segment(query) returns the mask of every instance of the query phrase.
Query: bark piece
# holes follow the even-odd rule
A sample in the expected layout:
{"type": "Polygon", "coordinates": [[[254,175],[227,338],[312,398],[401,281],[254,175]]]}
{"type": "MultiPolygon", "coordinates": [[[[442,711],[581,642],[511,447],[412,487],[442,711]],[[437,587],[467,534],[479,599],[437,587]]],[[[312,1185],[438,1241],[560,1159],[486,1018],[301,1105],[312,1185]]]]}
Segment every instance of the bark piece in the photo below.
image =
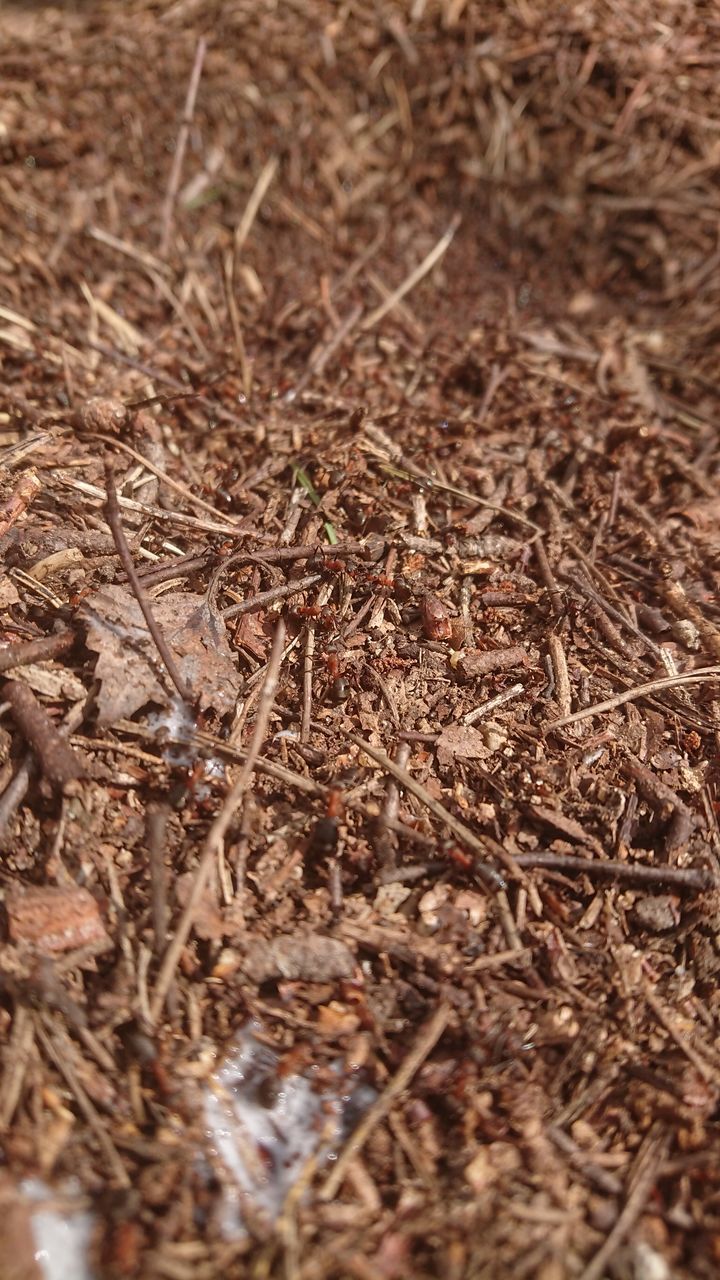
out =
{"type": "Polygon", "coordinates": [[[44,953],[56,953],[110,942],[102,921],[97,901],[86,889],[79,887],[47,887],[12,888],[4,895],[11,941],[29,946],[44,953]]]}
{"type": "Polygon", "coordinates": [[[282,935],[269,942],[257,942],[244,960],[242,967],[249,977],[259,984],[277,979],[320,982],[349,978],[355,970],[355,960],[349,949],[341,941],[318,934],[282,935]]]}

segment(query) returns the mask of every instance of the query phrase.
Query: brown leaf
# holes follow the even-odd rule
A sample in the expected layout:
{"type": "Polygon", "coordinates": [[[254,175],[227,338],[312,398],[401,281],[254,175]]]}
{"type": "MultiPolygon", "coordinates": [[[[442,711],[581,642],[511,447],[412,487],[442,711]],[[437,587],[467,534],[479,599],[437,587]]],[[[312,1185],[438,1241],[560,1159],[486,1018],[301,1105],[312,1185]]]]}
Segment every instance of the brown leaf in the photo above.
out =
{"type": "Polygon", "coordinates": [[[473,727],[460,724],[452,724],[445,727],[440,734],[436,743],[437,758],[441,765],[448,765],[454,758],[469,759],[484,758],[489,753],[482,733],[473,727]]]}
{"type": "Polygon", "coordinates": [[[11,941],[32,946],[43,953],[67,951],[82,947],[110,944],[95,898],[83,887],[40,887],[12,888],[7,891],[5,901],[11,941]]]}
{"type": "Polygon", "coordinates": [[[271,639],[266,630],[266,614],[264,610],[257,613],[249,613],[241,616],[235,630],[234,640],[236,645],[244,648],[260,661],[265,661],[268,655],[271,639]]]}
{"type": "MultiPolygon", "coordinates": [[[[150,702],[165,706],[171,701],[170,687],[138,602],[125,588],[109,585],[86,599],[78,613],[87,626],[87,645],[99,654],[94,673],[100,682],[98,697],[98,724],[107,724],[129,716],[150,702]]],[[[201,709],[212,707],[221,715],[228,713],[235,704],[241,682],[221,617],[209,608],[205,596],[176,591],[151,602],[153,613],[172,651],[182,677],[191,690],[201,709]]]]}

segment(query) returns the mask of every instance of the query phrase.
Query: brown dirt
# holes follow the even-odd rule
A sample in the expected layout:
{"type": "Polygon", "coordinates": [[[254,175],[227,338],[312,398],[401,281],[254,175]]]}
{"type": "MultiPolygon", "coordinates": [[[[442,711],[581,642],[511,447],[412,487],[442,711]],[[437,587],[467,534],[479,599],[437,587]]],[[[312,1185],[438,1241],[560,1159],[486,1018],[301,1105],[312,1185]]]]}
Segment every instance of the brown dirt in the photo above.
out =
{"type": "Polygon", "coordinates": [[[72,1177],[96,1218],[92,1274],[105,1277],[486,1278],[654,1280],[714,1277],[720,1256],[718,923],[719,576],[717,11],[699,2],[325,4],[132,0],[122,4],[4,5],[0,123],[0,578],[1,760],[0,1148],[6,1241],[0,1275],[37,1275],[17,1186],[37,1173],[59,1189],[72,1177]],[[235,1034],[253,1018],[279,1057],[277,1074],[362,1081],[379,1099],[333,1162],[305,1168],[306,1186],[273,1225],[249,1204],[246,1237],[229,1242],[221,1230],[222,1173],[203,1168],[202,1090],[235,1034]],[[197,93],[183,129],[185,96],[203,36],[197,93]],[[174,195],[170,175],[183,131],[186,145],[174,195]]]}

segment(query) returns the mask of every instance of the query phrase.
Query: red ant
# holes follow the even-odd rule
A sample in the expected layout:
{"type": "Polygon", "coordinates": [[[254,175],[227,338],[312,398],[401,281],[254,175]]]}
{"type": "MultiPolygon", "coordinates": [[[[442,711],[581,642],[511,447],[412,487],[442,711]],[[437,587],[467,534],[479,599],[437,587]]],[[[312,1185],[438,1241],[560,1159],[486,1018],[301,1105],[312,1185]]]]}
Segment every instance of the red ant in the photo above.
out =
{"type": "Polygon", "coordinates": [[[349,686],[347,681],[341,673],[341,666],[339,656],[333,649],[324,654],[329,683],[326,693],[332,703],[338,704],[345,701],[349,695],[349,686]]]}
{"type": "Polygon", "coordinates": [[[335,850],[338,842],[338,822],[344,811],[341,789],[332,787],[328,790],[325,816],[317,820],[310,836],[309,847],[314,853],[331,855],[335,850]]]}
{"type": "Polygon", "coordinates": [[[351,569],[347,561],[340,559],[324,558],[320,560],[318,568],[322,571],[333,573],[343,573],[348,576],[354,578],[356,575],[355,571],[351,569]]]}
{"type": "Polygon", "coordinates": [[[314,604],[315,605],[303,605],[295,608],[294,613],[296,617],[313,621],[317,621],[321,626],[331,627],[335,619],[335,611],[331,606],[314,604]]]}

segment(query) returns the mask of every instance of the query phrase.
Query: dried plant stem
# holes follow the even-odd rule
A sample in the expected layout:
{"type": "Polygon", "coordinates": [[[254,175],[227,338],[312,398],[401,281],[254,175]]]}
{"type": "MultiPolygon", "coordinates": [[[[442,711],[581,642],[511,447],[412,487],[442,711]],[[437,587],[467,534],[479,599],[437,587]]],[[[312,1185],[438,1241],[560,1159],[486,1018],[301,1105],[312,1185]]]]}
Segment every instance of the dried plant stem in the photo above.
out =
{"type": "Polygon", "coordinates": [[[11,1034],[5,1045],[4,1054],[4,1068],[0,1088],[0,1133],[4,1132],[11,1123],[21,1097],[26,1072],[32,1053],[35,1031],[32,1015],[22,1004],[16,1002],[11,1034]]]}
{"type": "Polygon", "coordinates": [[[174,686],[181,698],[188,703],[192,703],[192,692],[181,676],[170,648],[154,616],[147,596],[137,573],[123,529],[113,471],[110,464],[106,464],[105,471],[107,496],[106,513],[117,551],[130,585],[137,600],[152,638],[174,686]]]}
{"type": "Polygon", "coordinates": [[[647,695],[664,689],[716,680],[720,677],[720,665],[697,668],[695,671],[675,676],[663,677],[625,690],[602,702],[583,709],[571,715],[564,716],[543,726],[545,733],[614,709],[626,703],[637,700],[647,695]]]}
{"type": "Polygon", "coordinates": [[[269,589],[265,592],[259,593],[238,604],[229,607],[222,612],[223,619],[228,620],[249,613],[257,611],[276,601],[287,599],[302,592],[322,581],[322,574],[310,574],[298,580],[269,589]]]}
{"type": "Polygon", "coordinates": [[[636,864],[614,860],[541,852],[520,854],[515,857],[518,866],[528,869],[534,868],[550,870],[573,875],[584,874],[593,879],[614,879],[647,888],[663,888],[703,892],[716,886],[716,879],[709,870],[699,868],[684,868],[661,865],[636,864]]]}
{"type": "Polygon", "coordinates": [[[196,911],[200,903],[212,865],[222,845],[225,835],[250,784],[267,731],[270,716],[276,693],[285,637],[285,623],[280,619],[276,628],[266,675],[260,698],[253,735],[240,776],[226,797],[222,808],[214,820],[206,837],[187,903],[164,957],[150,1003],[151,1018],[154,1024],[160,1016],[182,952],[191,932],[196,911]]]}
{"type": "Polygon", "coordinates": [[[21,761],[13,777],[0,797],[0,841],[4,836],[7,828],[13,817],[23,800],[28,790],[31,778],[36,768],[35,759],[32,752],[28,752],[21,761]]]}
{"type": "Polygon", "coordinates": [[[195,57],[191,73],[179,132],[162,212],[162,228],[160,248],[161,257],[165,257],[169,250],[175,202],[179,186],[183,163],[193,117],[203,64],[207,47],[206,40],[202,36],[198,41],[195,57]]]}
{"type": "Polygon", "coordinates": [[[437,1043],[448,1025],[452,1007],[443,1002],[427,1024],[421,1030],[413,1046],[397,1072],[382,1094],[371,1107],[348,1141],[326,1182],[319,1193],[319,1198],[326,1202],[335,1198],[351,1161],[359,1154],[370,1135],[385,1118],[437,1043]]]}
{"type": "Polygon", "coordinates": [[[571,701],[571,690],[564,647],[558,635],[550,635],[548,642],[548,647],[552,668],[556,694],[559,706],[564,717],[568,717],[570,713],[571,701]]]}
{"type": "Polygon", "coordinates": [[[256,182],[234,236],[233,251],[234,256],[233,277],[235,276],[237,261],[255,220],[261,204],[275,176],[279,163],[278,157],[271,157],[264,166],[256,182]]]}
{"type": "Polygon", "coordinates": [[[165,857],[166,838],[169,809],[167,804],[160,803],[148,806],[146,818],[146,832],[151,888],[151,907],[153,927],[153,947],[156,955],[161,955],[166,945],[169,914],[168,909],[168,879],[165,857]]]}
{"type": "Polygon", "coordinates": [[[86,435],[88,439],[101,441],[109,446],[123,451],[140,463],[147,470],[156,476],[162,483],[180,495],[190,504],[214,517],[221,524],[227,524],[229,530],[237,530],[237,522],[225,515],[207,502],[185,485],[169,476],[167,473],[125,442],[108,435],[93,432],[86,435]]]}
{"type": "Polygon", "coordinates": [[[538,537],[533,545],[535,555],[542,580],[548,594],[552,611],[556,617],[561,617],[563,610],[562,595],[558,586],[549,561],[543,539],[538,537]]]}
{"type": "Polygon", "coordinates": [[[381,320],[426,276],[443,256],[449,247],[461,221],[460,215],[455,213],[449,226],[428,254],[395,290],[366,318],[361,327],[363,331],[367,331],[375,326],[381,320]]]}

